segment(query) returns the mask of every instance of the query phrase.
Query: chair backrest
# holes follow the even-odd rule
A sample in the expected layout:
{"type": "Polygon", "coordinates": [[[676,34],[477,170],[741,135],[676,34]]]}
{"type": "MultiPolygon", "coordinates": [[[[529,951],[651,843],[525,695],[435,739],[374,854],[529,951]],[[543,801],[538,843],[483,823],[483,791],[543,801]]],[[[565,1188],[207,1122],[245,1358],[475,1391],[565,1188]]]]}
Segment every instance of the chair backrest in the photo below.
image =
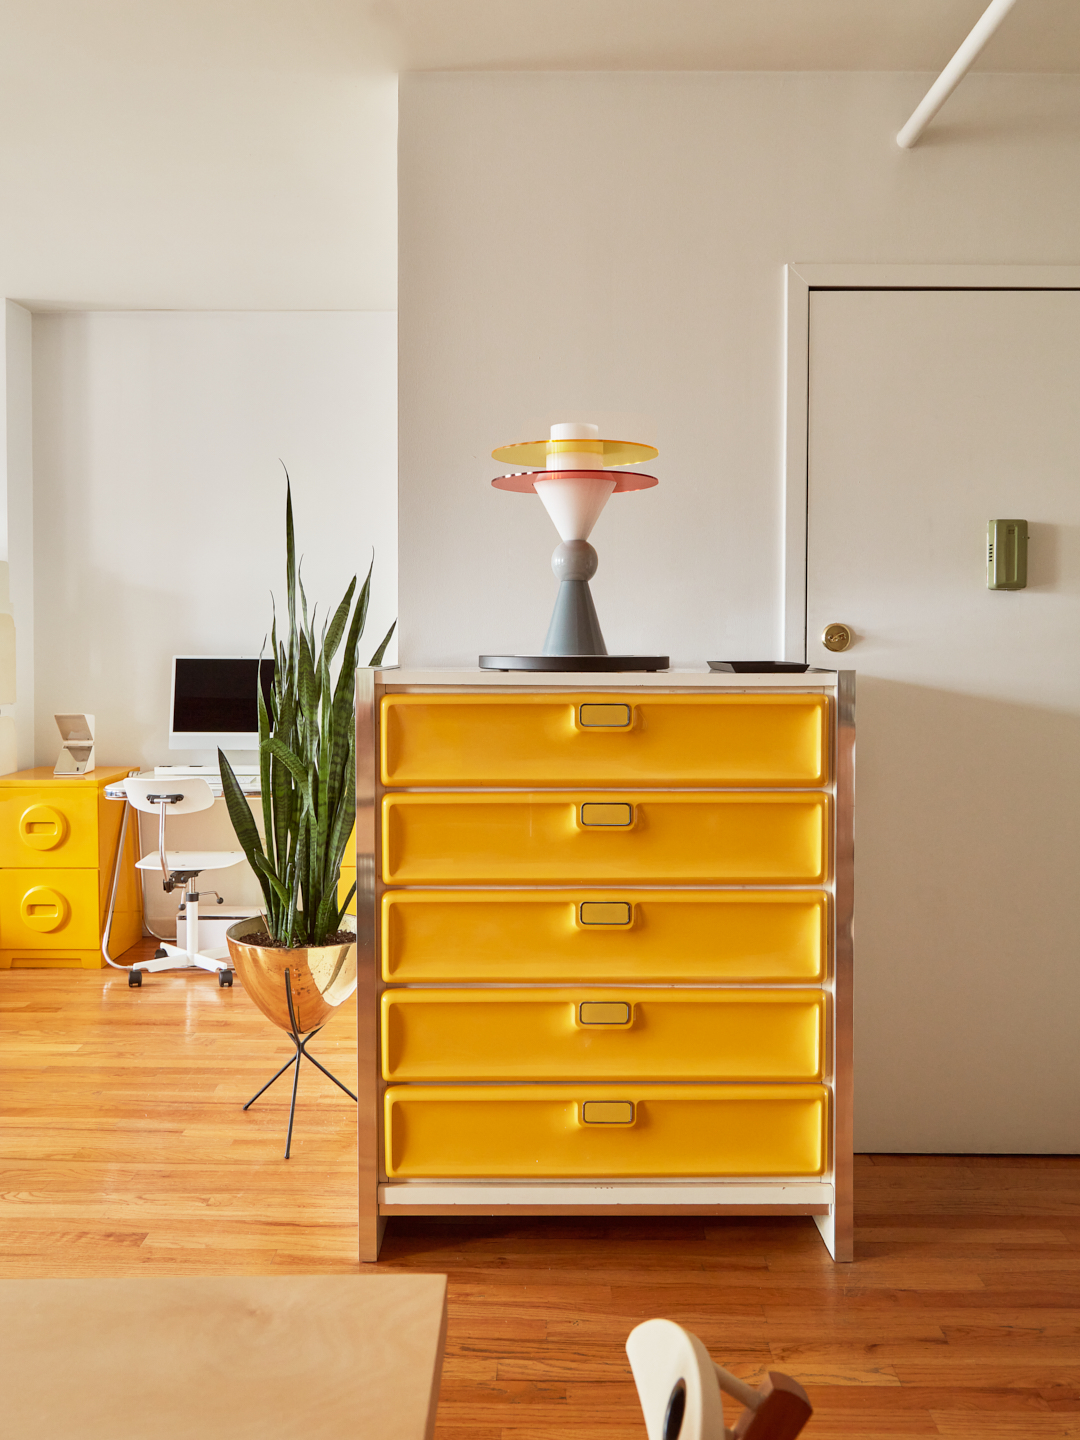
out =
{"type": "Polygon", "coordinates": [[[794,1440],[813,1413],[807,1396],[798,1382],[777,1372],[769,1372],[757,1390],[715,1364],[698,1338],[670,1320],[654,1319],[635,1327],[625,1343],[650,1440],[756,1440],[794,1440]],[[725,1430],[721,1390],[738,1400],[745,1407],[732,1432],[725,1430]]]}
{"type": "Polygon", "coordinates": [[[724,1440],[725,1432],[719,1386],[711,1358],[698,1338],[668,1319],[653,1319],[637,1326],[627,1338],[626,1347],[643,1412],[649,1440],[724,1440]]]}
{"type": "Polygon", "coordinates": [[[211,808],[214,796],[206,780],[196,777],[181,779],[160,779],[149,777],[130,777],[123,782],[128,799],[134,808],[147,813],[160,814],[162,798],[168,800],[166,811],[167,815],[192,813],[211,808]]]}

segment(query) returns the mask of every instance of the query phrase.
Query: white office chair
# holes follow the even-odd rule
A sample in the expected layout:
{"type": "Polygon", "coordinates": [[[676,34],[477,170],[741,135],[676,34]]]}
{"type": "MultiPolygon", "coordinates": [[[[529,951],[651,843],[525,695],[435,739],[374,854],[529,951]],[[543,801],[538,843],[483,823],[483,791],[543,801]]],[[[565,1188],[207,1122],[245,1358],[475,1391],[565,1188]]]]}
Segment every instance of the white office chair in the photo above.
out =
{"type": "Polygon", "coordinates": [[[653,1319],[636,1326],[625,1342],[646,1425],[648,1440],[794,1440],[813,1413],[807,1396],[796,1380],[777,1372],[769,1372],[758,1390],[716,1365],[698,1337],[667,1319],[653,1319]],[[745,1407],[732,1430],[725,1427],[721,1392],[735,1398],[745,1407]]]}
{"type": "Polygon", "coordinates": [[[159,851],[138,860],[137,867],[144,870],[160,870],[164,890],[169,893],[178,885],[186,885],[185,907],[187,950],[163,942],[154,959],[138,962],[129,968],[128,986],[141,986],[143,973],[192,968],[217,972],[220,986],[232,986],[233,977],[228,950],[200,951],[198,942],[199,914],[199,894],[196,885],[198,874],[205,869],[224,869],[245,859],[243,851],[167,851],[165,844],[166,815],[195,813],[212,807],[214,797],[207,782],[202,778],[170,779],[131,777],[124,782],[128,800],[136,810],[159,816],[159,851]]]}

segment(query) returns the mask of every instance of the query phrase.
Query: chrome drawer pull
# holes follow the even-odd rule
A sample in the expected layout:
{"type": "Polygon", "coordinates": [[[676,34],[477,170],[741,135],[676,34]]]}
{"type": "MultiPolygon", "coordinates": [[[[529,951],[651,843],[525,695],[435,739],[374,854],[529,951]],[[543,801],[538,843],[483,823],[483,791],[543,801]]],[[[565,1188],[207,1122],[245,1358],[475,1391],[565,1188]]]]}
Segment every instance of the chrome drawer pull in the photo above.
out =
{"type": "Polygon", "coordinates": [[[582,1124],[611,1125],[632,1125],[634,1120],[634,1103],[627,1101],[594,1101],[581,1103],[582,1124]]]}
{"type": "Polygon", "coordinates": [[[580,819],[583,827],[629,828],[633,822],[633,807],[627,803],[615,803],[585,802],[580,805],[580,819]]]}
{"type": "Polygon", "coordinates": [[[579,910],[580,923],[584,926],[629,926],[632,918],[632,906],[627,902],[611,902],[585,901],[580,903],[579,910]]]}
{"type": "Polygon", "coordinates": [[[579,706],[578,715],[581,728],[629,729],[631,725],[632,715],[630,706],[626,704],[609,704],[587,703],[579,706]]]}
{"type": "Polygon", "coordinates": [[[579,1021],[583,1025],[626,1027],[630,1024],[631,1008],[628,1002],[602,1002],[594,1001],[579,1003],[579,1021]]]}

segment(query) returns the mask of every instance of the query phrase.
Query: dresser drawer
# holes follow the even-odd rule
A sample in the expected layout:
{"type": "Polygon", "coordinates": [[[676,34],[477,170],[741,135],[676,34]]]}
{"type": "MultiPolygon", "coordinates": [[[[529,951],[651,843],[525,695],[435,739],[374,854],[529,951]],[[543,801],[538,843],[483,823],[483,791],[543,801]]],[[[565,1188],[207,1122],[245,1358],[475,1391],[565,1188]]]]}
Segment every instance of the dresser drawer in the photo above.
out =
{"type": "Polygon", "coordinates": [[[0,871],[0,947],[38,950],[82,948],[93,950],[99,943],[99,872],[95,869],[64,870],[52,869],[31,870],[20,868],[0,871]]]}
{"type": "Polygon", "coordinates": [[[613,784],[819,786],[826,780],[827,699],[820,695],[658,695],[602,692],[594,694],[472,695],[395,695],[384,697],[381,710],[381,770],[384,785],[600,785],[613,784]]]}
{"type": "MultiPolygon", "coordinates": [[[[55,795],[43,796],[41,786],[34,789],[5,789],[0,792],[0,867],[42,868],[47,867],[92,867],[99,865],[98,820],[98,794],[92,789],[59,788],[55,795]]],[[[121,805],[116,803],[117,825],[122,811],[121,805]]]]}
{"type": "Polygon", "coordinates": [[[828,869],[828,797],[821,795],[614,792],[540,793],[526,794],[408,794],[383,797],[383,879],[389,884],[520,883],[823,883],[828,869]]]}
{"type": "Polygon", "coordinates": [[[821,1085],[586,1085],[394,1086],[385,1091],[386,1170],[389,1178],[630,1177],[810,1176],[822,1174],[826,1163],[827,1090],[821,1085]]]}
{"type": "Polygon", "coordinates": [[[396,983],[513,981],[706,981],[807,982],[822,979],[827,951],[827,897],[822,892],[734,892],[580,889],[576,890],[461,891],[391,891],[382,895],[381,958],[383,979],[396,983]]]}
{"type": "Polygon", "coordinates": [[[822,1077],[826,996],[820,991],[734,991],[718,989],[656,988],[579,988],[482,990],[412,989],[383,992],[381,1029],[383,1078],[390,1081],[638,1080],[643,1081],[812,1081],[822,1077]]]}

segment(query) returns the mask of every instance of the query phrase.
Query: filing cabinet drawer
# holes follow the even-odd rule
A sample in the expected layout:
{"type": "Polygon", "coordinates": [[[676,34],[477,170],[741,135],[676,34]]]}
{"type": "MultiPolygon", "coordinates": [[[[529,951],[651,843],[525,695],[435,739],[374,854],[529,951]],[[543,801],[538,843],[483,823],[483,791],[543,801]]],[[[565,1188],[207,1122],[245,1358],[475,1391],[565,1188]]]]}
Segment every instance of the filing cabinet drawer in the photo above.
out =
{"type": "Polygon", "coordinates": [[[822,892],[732,892],[582,889],[578,890],[458,891],[391,891],[382,895],[382,977],[389,982],[573,981],[581,983],[609,980],[807,982],[822,979],[826,952],[827,897],[822,892]]]}
{"type": "MultiPolygon", "coordinates": [[[[32,788],[0,790],[0,868],[22,867],[38,869],[46,867],[81,868],[98,866],[98,794],[93,789],[58,788],[56,794],[43,795],[41,786],[32,788]]],[[[117,821],[122,807],[116,803],[117,821]]]]}
{"type": "Polygon", "coordinates": [[[99,941],[99,872],[95,870],[68,870],[44,869],[36,871],[21,868],[0,871],[0,944],[3,948],[62,949],[95,949],[99,941]]]}
{"type": "Polygon", "coordinates": [[[381,1047],[384,1079],[391,1081],[639,1080],[644,1081],[811,1081],[821,1078],[826,997],[822,991],[751,991],[629,987],[618,989],[409,989],[383,992],[381,1047]]]}
{"type": "Polygon", "coordinates": [[[386,1167],[389,1178],[459,1178],[808,1176],[822,1174],[826,1161],[827,1090],[821,1085],[579,1085],[394,1086],[385,1092],[386,1167]]]}
{"type": "Polygon", "coordinates": [[[820,695],[658,695],[639,692],[626,693],[501,695],[392,695],[383,698],[381,714],[381,763],[383,784],[395,786],[612,784],[818,786],[826,780],[827,699],[820,695]]]}
{"type": "Polygon", "coordinates": [[[787,883],[820,884],[826,879],[828,800],[824,794],[753,794],[633,792],[536,792],[529,794],[403,794],[383,797],[383,878],[388,884],[521,883],[787,883]]]}

